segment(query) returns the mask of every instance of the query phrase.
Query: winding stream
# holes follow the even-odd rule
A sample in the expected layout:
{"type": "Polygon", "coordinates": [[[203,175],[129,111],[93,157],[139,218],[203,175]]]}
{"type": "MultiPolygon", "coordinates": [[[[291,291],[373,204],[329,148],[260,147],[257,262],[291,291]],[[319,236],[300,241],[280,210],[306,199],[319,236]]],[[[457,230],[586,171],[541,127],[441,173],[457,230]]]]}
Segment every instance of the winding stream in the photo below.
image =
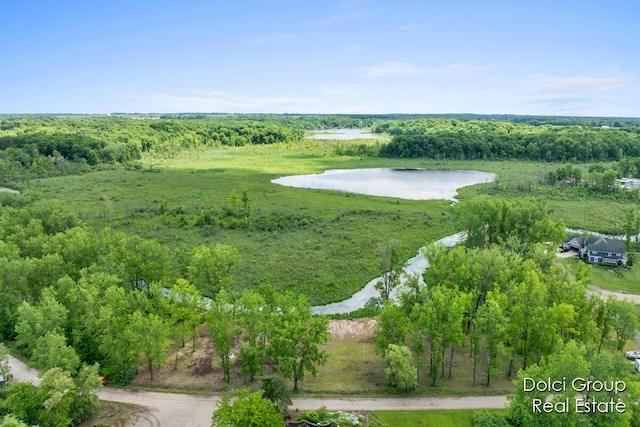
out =
{"type": "MultiPolygon", "coordinates": [[[[314,306],[312,310],[314,314],[337,314],[348,313],[364,307],[368,300],[374,297],[378,297],[379,293],[375,288],[375,284],[382,279],[378,276],[366,284],[365,287],[346,300],[321,306],[314,306]]],[[[423,254],[424,247],[419,250],[417,255],[408,260],[405,270],[406,274],[410,276],[424,272],[428,266],[428,261],[423,254]]],[[[437,244],[441,244],[447,247],[452,247],[463,241],[466,237],[464,232],[461,232],[445,237],[435,242],[437,244]]],[[[402,290],[402,284],[392,291],[392,298],[398,295],[402,290]]],[[[402,283],[405,281],[403,277],[402,283]]]]}
{"type": "Polygon", "coordinates": [[[0,187],[0,193],[18,194],[20,194],[21,193],[17,190],[12,189],[3,187],[0,187]]]}

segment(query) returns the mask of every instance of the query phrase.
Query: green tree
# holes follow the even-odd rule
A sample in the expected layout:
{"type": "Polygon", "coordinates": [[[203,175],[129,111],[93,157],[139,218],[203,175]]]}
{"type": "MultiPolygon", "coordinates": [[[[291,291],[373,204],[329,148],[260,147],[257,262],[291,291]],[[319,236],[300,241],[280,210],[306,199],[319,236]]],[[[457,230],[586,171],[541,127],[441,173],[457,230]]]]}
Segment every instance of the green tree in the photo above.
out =
{"type": "Polygon", "coordinates": [[[83,365],[74,380],[76,391],[71,404],[69,414],[74,424],[77,425],[93,416],[100,409],[100,401],[96,393],[103,387],[99,377],[99,366],[97,365],[83,365]]]}
{"type": "Polygon", "coordinates": [[[0,381],[12,380],[11,369],[8,356],[9,354],[7,348],[0,341],[0,381]]]}
{"type": "Polygon", "coordinates": [[[0,427],[29,427],[29,426],[20,420],[14,417],[14,416],[10,414],[8,415],[4,415],[6,416],[0,418],[0,427]]]}
{"type": "Polygon", "coordinates": [[[68,373],[63,371],[59,368],[54,368],[44,372],[39,388],[29,383],[15,383],[10,386],[5,404],[7,409],[18,418],[30,425],[65,427],[71,425],[72,421],[69,412],[76,390],[75,384],[68,373]]]}
{"type": "Polygon", "coordinates": [[[616,347],[618,351],[621,351],[628,340],[633,339],[634,338],[639,328],[639,324],[638,317],[635,313],[635,305],[626,301],[612,300],[610,312],[611,314],[611,326],[616,335],[616,347]]]}
{"type": "Polygon", "coordinates": [[[18,309],[18,320],[16,324],[16,342],[19,347],[24,349],[28,356],[32,355],[33,350],[38,338],[42,337],[48,332],[61,334],[68,312],[66,308],[56,300],[53,289],[48,288],[44,290],[41,298],[37,305],[33,306],[27,302],[23,302],[18,309]]]}
{"type": "Polygon", "coordinates": [[[295,392],[298,388],[298,383],[303,380],[306,370],[315,376],[317,371],[317,366],[325,363],[328,354],[324,351],[320,350],[319,345],[326,343],[329,339],[328,318],[324,316],[313,316],[309,302],[305,296],[292,294],[287,292],[278,299],[280,311],[272,314],[271,318],[272,328],[268,338],[270,355],[277,365],[277,369],[284,377],[293,379],[295,392]]]}
{"type": "Polygon", "coordinates": [[[379,316],[374,335],[374,339],[377,351],[383,356],[390,344],[403,345],[408,332],[411,326],[407,315],[403,312],[401,308],[387,300],[379,316]]]}
{"type": "MultiPolygon", "coordinates": [[[[523,357],[523,370],[527,367],[533,352],[540,350],[546,317],[545,287],[535,270],[529,270],[521,283],[516,284],[510,294],[509,307],[510,307],[508,331],[512,347],[523,357]]],[[[509,363],[512,368],[513,358],[509,363]]]]}
{"type": "Polygon", "coordinates": [[[253,381],[255,376],[260,368],[264,359],[266,350],[266,338],[268,327],[268,318],[270,314],[264,298],[260,293],[250,290],[245,290],[235,304],[237,321],[241,329],[241,338],[243,342],[240,358],[241,360],[243,373],[250,375],[250,381],[253,381]]]}
{"type": "Polygon", "coordinates": [[[390,344],[388,347],[384,357],[388,365],[385,372],[389,380],[390,385],[402,389],[406,392],[417,387],[417,370],[413,362],[413,357],[409,348],[405,346],[401,346],[390,344]]]}
{"type": "Polygon", "coordinates": [[[422,328],[424,335],[427,339],[430,348],[429,361],[429,376],[432,380],[432,385],[435,386],[438,375],[438,366],[441,365],[441,375],[444,376],[445,352],[451,346],[450,364],[453,359],[453,349],[463,336],[462,332],[464,315],[468,310],[470,300],[469,296],[456,289],[433,285],[429,291],[429,297],[425,304],[415,307],[411,316],[416,328],[422,328]]]}
{"type": "Polygon", "coordinates": [[[268,375],[259,377],[262,382],[261,389],[263,393],[263,398],[268,400],[275,404],[279,411],[285,412],[292,403],[288,389],[287,389],[285,381],[283,377],[277,374],[268,375]]]}
{"type": "Polygon", "coordinates": [[[100,332],[100,350],[103,356],[103,360],[101,364],[104,374],[110,381],[127,384],[131,381],[136,371],[140,353],[139,343],[132,330],[130,314],[131,310],[130,303],[123,287],[111,286],[105,291],[99,311],[97,327],[100,332]]]}
{"type": "Polygon", "coordinates": [[[231,355],[235,338],[239,333],[235,319],[233,309],[233,305],[226,291],[223,288],[216,296],[215,300],[212,301],[212,305],[207,317],[207,326],[224,374],[225,381],[230,382],[231,355]]]}
{"type": "Polygon", "coordinates": [[[58,333],[47,332],[44,336],[37,339],[33,350],[31,359],[37,368],[43,371],[57,367],[74,376],[80,364],[80,360],[73,347],[66,345],[66,338],[58,333]]]}
{"type": "Polygon", "coordinates": [[[218,245],[208,246],[202,245],[194,248],[188,268],[189,281],[201,290],[204,294],[214,298],[221,289],[229,289],[233,281],[232,273],[234,268],[240,261],[238,250],[230,245],[218,245]]]}
{"type": "MultiPolygon", "coordinates": [[[[499,357],[503,348],[503,344],[505,336],[507,321],[501,305],[505,299],[498,293],[490,293],[488,298],[482,306],[478,310],[476,321],[476,327],[479,333],[484,336],[488,355],[486,385],[489,386],[492,375],[496,373],[500,367],[500,361],[499,357]]],[[[475,367],[474,369],[474,384],[475,382],[475,367]]]]}
{"type": "Polygon", "coordinates": [[[634,236],[637,240],[639,231],[638,229],[639,219],[637,207],[631,205],[625,213],[623,226],[623,230],[625,234],[625,242],[626,250],[629,251],[631,250],[631,242],[634,236]]]}
{"type": "Polygon", "coordinates": [[[166,354],[169,343],[168,327],[165,321],[159,316],[155,314],[144,314],[138,310],[133,313],[130,320],[132,336],[145,359],[150,375],[152,382],[154,377],[155,368],[162,364],[166,358],[166,354]]]}
{"type": "MultiPolygon", "coordinates": [[[[195,341],[197,337],[196,329],[203,321],[203,315],[206,303],[202,296],[196,287],[183,279],[178,279],[169,291],[168,298],[169,303],[168,306],[169,314],[177,341],[184,347],[186,337],[190,337],[192,342],[192,354],[195,350],[195,341]]],[[[176,351],[175,363],[174,368],[177,367],[178,353],[176,351]]]]}
{"type": "Polygon", "coordinates": [[[17,418],[30,425],[35,425],[39,422],[37,413],[42,406],[43,402],[38,394],[38,390],[32,383],[13,382],[9,387],[7,393],[7,397],[4,403],[4,407],[17,418]]]}
{"type": "Polygon", "coordinates": [[[236,389],[232,395],[225,393],[222,396],[212,417],[212,427],[281,427],[284,423],[283,416],[277,409],[275,404],[262,398],[262,391],[250,393],[248,388],[236,389]]]}
{"type": "Polygon", "coordinates": [[[380,280],[375,285],[376,288],[380,293],[382,300],[388,300],[394,288],[396,288],[400,283],[401,278],[404,273],[404,264],[400,258],[398,244],[395,242],[389,242],[384,244],[380,244],[377,251],[381,276],[380,280]]]}

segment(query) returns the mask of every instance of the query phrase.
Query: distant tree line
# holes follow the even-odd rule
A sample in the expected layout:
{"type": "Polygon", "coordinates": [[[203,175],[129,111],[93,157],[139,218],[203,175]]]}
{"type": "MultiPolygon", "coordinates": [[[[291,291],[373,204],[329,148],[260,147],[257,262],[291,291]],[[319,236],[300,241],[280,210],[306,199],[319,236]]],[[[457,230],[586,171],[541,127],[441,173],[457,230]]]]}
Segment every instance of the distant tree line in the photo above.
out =
{"type": "Polygon", "coordinates": [[[96,165],[137,165],[144,152],[168,158],[183,150],[196,150],[206,147],[285,143],[295,142],[302,139],[305,131],[268,122],[228,120],[135,120],[126,118],[90,117],[61,119],[46,116],[42,118],[31,118],[10,120],[6,119],[0,120],[0,182],[6,184],[23,182],[29,178],[86,172],[96,165]]]}
{"type": "Polygon", "coordinates": [[[587,162],[592,161],[617,161],[626,156],[633,157],[640,157],[640,127],[619,128],[599,128],[576,126],[563,126],[519,124],[506,122],[445,120],[441,119],[421,119],[406,121],[387,121],[374,124],[373,132],[383,132],[394,135],[392,141],[380,148],[380,155],[386,157],[448,159],[462,160],[493,159],[511,159],[556,162],[565,161],[587,162]]]}

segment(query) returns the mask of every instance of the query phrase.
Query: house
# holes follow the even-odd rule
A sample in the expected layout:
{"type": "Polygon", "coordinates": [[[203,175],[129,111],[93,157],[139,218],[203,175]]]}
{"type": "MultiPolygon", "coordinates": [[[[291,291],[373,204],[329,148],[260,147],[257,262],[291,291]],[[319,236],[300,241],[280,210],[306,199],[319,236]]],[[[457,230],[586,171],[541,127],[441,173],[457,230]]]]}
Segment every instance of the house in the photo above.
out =
{"type": "Polygon", "coordinates": [[[595,264],[614,265],[622,266],[626,264],[627,260],[624,248],[622,242],[619,240],[608,238],[601,236],[580,236],[574,235],[569,237],[563,242],[561,247],[563,251],[572,250],[577,250],[581,259],[595,264]]]}

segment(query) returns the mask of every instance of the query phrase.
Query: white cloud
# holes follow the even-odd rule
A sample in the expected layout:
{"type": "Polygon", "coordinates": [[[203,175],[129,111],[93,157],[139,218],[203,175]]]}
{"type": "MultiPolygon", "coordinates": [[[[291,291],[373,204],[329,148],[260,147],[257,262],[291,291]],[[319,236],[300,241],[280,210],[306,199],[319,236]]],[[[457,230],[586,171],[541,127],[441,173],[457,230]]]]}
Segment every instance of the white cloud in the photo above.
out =
{"type": "Polygon", "coordinates": [[[335,14],[327,17],[317,19],[310,21],[310,24],[317,25],[329,25],[339,23],[346,22],[368,18],[372,16],[372,12],[367,10],[353,10],[342,13],[335,14]]]}
{"type": "Polygon", "coordinates": [[[304,98],[283,96],[271,97],[252,97],[232,94],[219,91],[207,91],[189,90],[190,95],[179,95],[162,93],[147,95],[134,95],[133,98],[146,101],[149,105],[149,111],[201,112],[237,112],[241,113],[262,112],[282,113],[303,111],[316,104],[318,100],[311,98],[304,98]]]}
{"type": "Polygon", "coordinates": [[[545,93],[560,94],[573,94],[589,92],[597,92],[622,87],[627,85],[628,79],[624,77],[596,78],[579,77],[572,78],[559,78],[546,82],[542,82],[540,89],[545,93]]]}
{"type": "Polygon", "coordinates": [[[414,76],[434,74],[469,74],[489,70],[494,66],[478,66],[462,63],[455,63],[443,66],[430,68],[428,67],[421,67],[409,62],[391,61],[361,68],[361,73],[362,77],[369,78],[374,78],[392,76],[414,76]]]}
{"type": "Polygon", "coordinates": [[[343,84],[339,84],[335,85],[324,85],[320,87],[321,92],[325,95],[333,97],[353,97],[358,96],[362,94],[362,89],[359,85],[343,84]]]}
{"type": "Polygon", "coordinates": [[[401,31],[405,31],[409,32],[410,31],[414,31],[420,28],[421,27],[420,24],[414,23],[410,23],[402,25],[401,25],[396,28],[401,31]]]}
{"type": "Polygon", "coordinates": [[[273,34],[271,35],[261,35],[255,36],[250,40],[252,44],[266,44],[275,42],[279,42],[287,40],[291,40],[301,37],[293,34],[273,34]]]}

